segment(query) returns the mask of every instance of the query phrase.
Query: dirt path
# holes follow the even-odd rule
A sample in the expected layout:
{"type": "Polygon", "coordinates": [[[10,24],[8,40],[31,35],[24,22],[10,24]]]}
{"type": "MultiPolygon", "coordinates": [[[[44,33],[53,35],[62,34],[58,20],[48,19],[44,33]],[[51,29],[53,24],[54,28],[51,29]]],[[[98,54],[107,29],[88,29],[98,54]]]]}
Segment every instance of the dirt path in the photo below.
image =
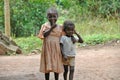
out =
{"type": "MultiPolygon", "coordinates": [[[[77,49],[76,62],[74,80],[120,80],[120,45],[115,46],[111,46],[111,45],[109,46],[97,46],[93,47],[79,48],[77,49]]],[[[34,55],[30,56],[0,56],[0,80],[44,80],[44,74],[39,72],[39,63],[40,55],[34,55]]],[[[51,73],[50,80],[54,80],[53,73],[51,73]]],[[[63,80],[62,74],[60,74],[60,80],[63,80]]]]}

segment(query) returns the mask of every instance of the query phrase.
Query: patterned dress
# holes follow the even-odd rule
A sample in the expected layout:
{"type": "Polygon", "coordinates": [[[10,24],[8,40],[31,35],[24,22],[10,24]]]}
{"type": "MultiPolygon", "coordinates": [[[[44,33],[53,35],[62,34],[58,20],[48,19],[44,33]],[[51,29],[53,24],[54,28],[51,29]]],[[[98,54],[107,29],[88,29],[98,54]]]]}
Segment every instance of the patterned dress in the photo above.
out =
{"type": "Polygon", "coordinates": [[[39,33],[38,37],[43,40],[43,43],[41,56],[40,71],[41,72],[45,73],[52,72],[60,73],[63,72],[63,68],[62,57],[60,48],[60,44],[59,41],[60,43],[60,38],[62,34],[62,27],[58,25],[57,26],[57,27],[53,29],[49,35],[50,36],[45,37],[43,36],[43,32],[49,30],[51,28],[50,23],[47,23],[43,24],[39,33]]]}

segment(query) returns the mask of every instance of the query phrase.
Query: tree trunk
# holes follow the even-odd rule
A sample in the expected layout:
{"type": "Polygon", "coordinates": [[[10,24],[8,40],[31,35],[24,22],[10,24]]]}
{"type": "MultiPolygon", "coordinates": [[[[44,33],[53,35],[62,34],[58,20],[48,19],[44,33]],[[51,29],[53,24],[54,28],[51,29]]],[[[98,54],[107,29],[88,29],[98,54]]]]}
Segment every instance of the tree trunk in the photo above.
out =
{"type": "Polygon", "coordinates": [[[8,37],[10,37],[11,30],[10,23],[10,11],[9,0],[4,0],[4,14],[5,26],[5,35],[8,37]]]}

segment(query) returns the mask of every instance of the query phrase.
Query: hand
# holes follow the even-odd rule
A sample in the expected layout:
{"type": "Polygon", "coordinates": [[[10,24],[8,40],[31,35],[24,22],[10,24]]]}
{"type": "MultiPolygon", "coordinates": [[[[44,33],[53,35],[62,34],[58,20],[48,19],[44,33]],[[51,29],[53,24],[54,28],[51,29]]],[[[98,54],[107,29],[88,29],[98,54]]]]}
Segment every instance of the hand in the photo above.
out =
{"type": "Polygon", "coordinates": [[[73,37],[75,36],[72,36],[71,39],[74,44],[76,41],[77,40],[73,37]]]}
{"type": "Polygon", "coordinates": [[[77,34],[76,30],[74,30],[74,34],[77,34]]]}
{"type": "Polygon", "coordinates": [[[54,28],[58,25],[55,24],[53,24],[51,28],[54,28]]]}

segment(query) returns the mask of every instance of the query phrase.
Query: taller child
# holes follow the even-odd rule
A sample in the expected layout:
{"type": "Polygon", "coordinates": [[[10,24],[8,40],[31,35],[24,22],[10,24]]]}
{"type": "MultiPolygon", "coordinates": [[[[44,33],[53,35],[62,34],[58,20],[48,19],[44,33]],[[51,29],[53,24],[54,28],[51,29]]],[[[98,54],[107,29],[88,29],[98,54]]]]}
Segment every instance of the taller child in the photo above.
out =
{"type": "Polygon", "coordinates": [[[56,22],[58,18],[58,13],[56,9],[54,8],[50,8],[49,10],[48,8],[47,15],[48,22],[44,23],[41,27],[38,37],[43,40],[42,52],[41,57],[40,71],[44,73],[45,73],[45,80],[49,80],[49,78],[50,72],[54,72],[55,80],[58,80],[59,76],[59,73],[63,72],[64,68],[63,70],[62,57],[60,47],[59,41],[62,34],[62,27],[56,24],[56,22]]]}

